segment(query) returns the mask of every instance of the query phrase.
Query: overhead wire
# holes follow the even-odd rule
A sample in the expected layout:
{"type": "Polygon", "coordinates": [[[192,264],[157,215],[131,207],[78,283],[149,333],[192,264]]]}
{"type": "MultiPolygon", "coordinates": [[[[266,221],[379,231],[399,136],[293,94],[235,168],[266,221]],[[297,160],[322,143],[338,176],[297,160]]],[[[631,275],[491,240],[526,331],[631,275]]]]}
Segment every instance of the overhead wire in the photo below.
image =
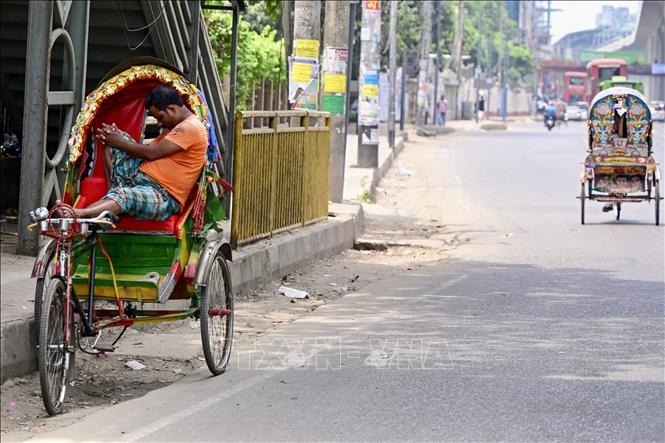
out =
{"type": "Polygon", "coordinates": [[[165,11],[166,5],[163,3],[160,11],[158,15],[149,23],[144,26],[136,28],[130,28],[128,24],[123,10],[120,2],[114,1],[114,5],[117,11],[118,11],[123,23],[123,33],[125,37],[127,43],[127,47],[132,51],[136,50],[142,46],[148,38],[155,27],[157,23],[161,18],[165,11]],[[137,32],[142,31],[148,29],[148,31],[145,36],[137,45],[133,46],[131,44],[127,32],[137,32]]]}

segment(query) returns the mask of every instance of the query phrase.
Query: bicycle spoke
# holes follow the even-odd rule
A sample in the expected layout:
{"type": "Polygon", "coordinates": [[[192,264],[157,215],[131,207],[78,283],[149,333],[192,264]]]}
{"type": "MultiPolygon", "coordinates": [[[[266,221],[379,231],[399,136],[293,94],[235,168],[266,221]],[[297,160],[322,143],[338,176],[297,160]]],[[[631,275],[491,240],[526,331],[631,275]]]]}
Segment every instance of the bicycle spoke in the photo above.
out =
{"type": "Polygon", "coordinates": [[[219,253],[215,258],[204,286],[200,287],[200,314],[203,349],[207,364],[212,373],[216,375],[223,373],[228,364],[232,342],[233,328],[233,296],[228,266],[224,257],[219,253]]]}
{"type": "MultiPolygon", "coordinates": [[[[43,402],[48,413],[54,415],[62,412],[70,366],[71,357],[70,350],[66,341],[66,327],[71,326],[72,316],[70,311],[69,323],[67,319],[67,301],[65,285],[60,279],[55,278],[50,281],[44,300],[44,304],[40,320],[39,355],[39,368],[43,402]]],[[[70,335],[70,340],[74,339],[70,335]]]]}

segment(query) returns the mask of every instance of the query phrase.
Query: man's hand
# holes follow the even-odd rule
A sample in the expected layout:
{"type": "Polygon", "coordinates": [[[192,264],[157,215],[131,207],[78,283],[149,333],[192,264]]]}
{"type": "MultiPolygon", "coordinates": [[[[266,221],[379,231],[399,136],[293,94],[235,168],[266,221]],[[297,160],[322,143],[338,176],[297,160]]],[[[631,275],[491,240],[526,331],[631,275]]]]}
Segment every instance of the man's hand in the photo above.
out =
{"type": "Polygon", "coordinates": [[[161,140],[154,142],[149,145],[138,143],[127,133],[119,129],[115,123],[109,124],[102,123],[100,128],[98,128],[95,137],[105,145],[114,147],[136,157],[151,160],[174,154],[182,150],[180,146],[168,140],[161,140]]]}
{"type": "Polygon", "coordinates": [[[115,146],[120,146],[124,142],[129,142],[134,143],[134,140],[125,132],[119,130],[115,123],[109,125],[105,123],[102,123],[102,127],[97,130],[96,138],[106,145],[115,146]]]}

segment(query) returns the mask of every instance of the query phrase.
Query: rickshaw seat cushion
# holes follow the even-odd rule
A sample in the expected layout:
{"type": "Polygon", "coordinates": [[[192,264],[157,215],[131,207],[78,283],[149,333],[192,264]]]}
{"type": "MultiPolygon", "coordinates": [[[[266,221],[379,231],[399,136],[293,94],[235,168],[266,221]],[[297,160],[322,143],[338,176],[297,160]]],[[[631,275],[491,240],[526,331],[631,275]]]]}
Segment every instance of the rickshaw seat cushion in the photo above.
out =
{"type": "Polygon", "coordinates": [[[137,219],[126,215],[120,216],[120,221],[116,227],[117,231],[157,232],[171,233],[177,237],[179,237],[178,228],[182,216],[186,216],[186,212],[183,212],[174,214],[165,220],[162,221],[137,219]]]}
{"type": "Polygon", "coordinates": [[[99,177],[91,176],[81,180],[78,199],[74,206],[78,208],[83,208],[88,206],[94,202],[100,200],[106,193],[107,190],[106,177],[99,177]]]}
{"type": "MultiPolygon", "coordinates": [[[[115,230],[120,231],[149,232],[171,233],[179,238],[179,228],[183,217],[187,216],[188,210],[183,210],[162,221],[137,219],[123,214],[115,230]]],[[[90,176],[81,181],[79,193],[79,197],[74,207],[82,208],[85,207],[102,198],[106,194],[107,188],[105,177],[98,177],[90,176]]]]}

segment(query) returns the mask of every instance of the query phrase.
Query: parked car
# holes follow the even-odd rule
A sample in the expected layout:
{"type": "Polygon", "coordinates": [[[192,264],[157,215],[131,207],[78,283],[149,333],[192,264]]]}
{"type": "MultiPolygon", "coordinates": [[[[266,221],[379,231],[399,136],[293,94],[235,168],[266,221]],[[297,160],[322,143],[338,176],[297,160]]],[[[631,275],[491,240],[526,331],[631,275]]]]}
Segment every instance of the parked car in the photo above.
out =
{"type": "Polygon", "coordinates": [[[580,107],[576,105],[569,105],[566,110],[566,116],[567,120],[582,121],[587,120],[588,114],[587,110],[580,107]]]}
{"type": "Polygon", "coordinates": [[[579,101],[572,104],[576,106],[577,106],[584,110],[588,112],[588,110],[589,104],[585,101],[579,101]]]}
{"type": "Polygon", "coordinates": [[[650,101],[650,108],[653,121],[658,121],[665,122],[665,101],[650,101]]]}

